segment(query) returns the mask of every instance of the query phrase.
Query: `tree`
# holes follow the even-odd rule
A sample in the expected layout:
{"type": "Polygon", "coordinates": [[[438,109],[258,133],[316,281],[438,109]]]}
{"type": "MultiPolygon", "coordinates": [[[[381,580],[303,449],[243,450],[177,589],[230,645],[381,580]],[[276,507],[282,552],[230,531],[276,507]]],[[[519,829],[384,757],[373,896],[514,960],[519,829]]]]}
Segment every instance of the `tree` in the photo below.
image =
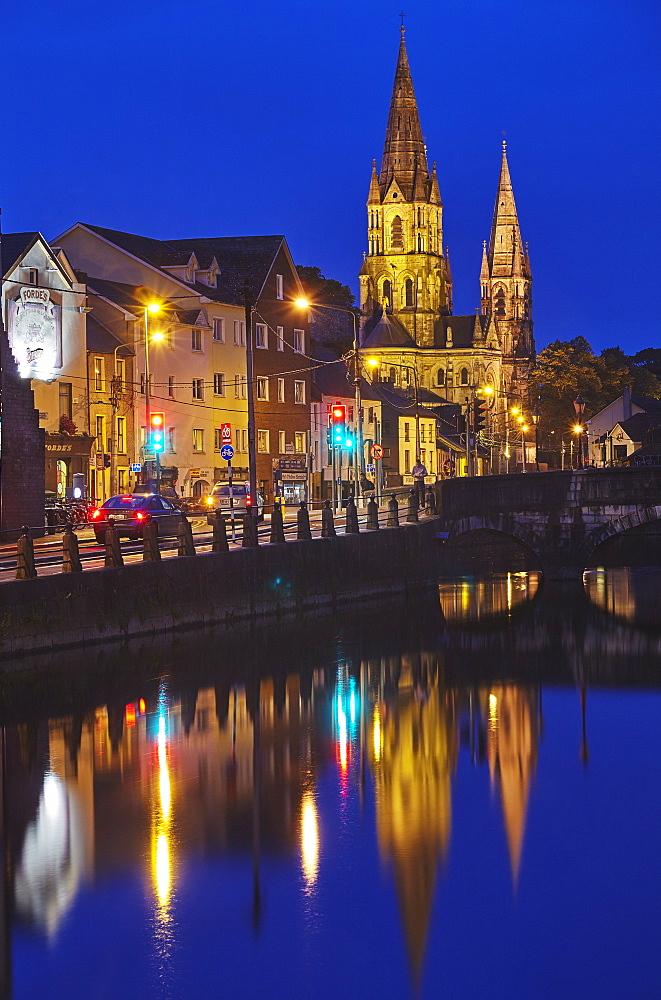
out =
{"type": "Polygon", "coordinates": [[[354,304],[355,298],[349,287],[334,279],[326,278],[318,267],[309,267],[297,265],[297,271],[307,297],[314,307],[311,311],[311,330],[313,345],[323,346],[342,354],[353,348],[354,324],[350,314],[355,315],[357,324],[359,311],[354,304]]]}

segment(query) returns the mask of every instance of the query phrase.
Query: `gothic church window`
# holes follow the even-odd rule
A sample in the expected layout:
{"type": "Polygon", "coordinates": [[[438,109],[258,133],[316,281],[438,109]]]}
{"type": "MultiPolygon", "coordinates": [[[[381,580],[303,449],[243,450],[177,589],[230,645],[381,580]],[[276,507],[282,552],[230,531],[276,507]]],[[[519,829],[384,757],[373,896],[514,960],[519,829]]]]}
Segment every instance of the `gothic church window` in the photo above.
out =
{"type": "Polygon", "coordinates": [[[445,372],[443,369],[439,369],[437,373],[436,383],[438,387],[445,387],[445,372]]]}
{"type": "Polygon", "coordinates": [[[391,244],[393,249],[398,248],[403,250],[403,230],[401,217],[397,214],[392,221],[391,226],[391,244]]]}
{"type": "Polygon", "coordinates": [[[383,287],[382,298],[385,304],[386,310],[392,310],[392,285],[390,280],[386,279],[383,283],[383,287]]]}
{"type": "Polygon", "coordinates": [[[495,310],[495,316],[502,318],[506,317],[505,298],[505,290],[501,286],[496,291],[494,300],[495,310]]]}
{"type": "Polygon", "coordinates": [[[413,282],[411,278],[407,278],[405,282],[405,303],[406,307],[413,307],[414,303],[413,282]]]}
{"type": "Polygon", "coordinates": [[[467,386],[469,382],[469,374],[467,368],[462,368],[460,374],[460,386],[467,386]]]}

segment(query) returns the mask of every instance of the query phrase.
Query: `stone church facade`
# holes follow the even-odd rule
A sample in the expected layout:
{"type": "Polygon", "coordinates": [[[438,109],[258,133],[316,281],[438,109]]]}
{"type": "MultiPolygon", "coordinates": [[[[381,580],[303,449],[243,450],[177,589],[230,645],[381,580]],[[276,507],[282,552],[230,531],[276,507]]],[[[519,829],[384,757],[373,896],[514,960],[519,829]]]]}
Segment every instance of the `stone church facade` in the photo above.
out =
{"type": "Polygon", "coordinates": [[[507,408],[502,397],[519,399],[534,355],[532,324],[532,280],[527,248],[522,245],[505,144],[489,243],[483,245],[480,304],[473,316],[453,316],[452,278],[449,257],[443,236],[443,208],[435,162],[429,170],[402,27],[400,46],[380,172],[374,160],[367,204],[367,249],[360,274],[361,350],[372,359],[379,359],[379,378],[407,388],[415,383],[463,406],[479,387],[490,385],[494,391],[492,428],[499,429],[495,414],[507,408]]]}

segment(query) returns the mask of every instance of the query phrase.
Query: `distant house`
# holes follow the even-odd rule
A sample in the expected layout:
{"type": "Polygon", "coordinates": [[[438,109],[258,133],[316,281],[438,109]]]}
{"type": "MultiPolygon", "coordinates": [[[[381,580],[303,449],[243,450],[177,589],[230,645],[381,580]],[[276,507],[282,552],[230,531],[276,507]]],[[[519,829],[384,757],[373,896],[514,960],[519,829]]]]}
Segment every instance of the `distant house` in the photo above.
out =
{"type": "Polygon", "coordinates": [[[661,421],[661,400],[646,396],[631,393],[630,389],[626,388],[622,395],[592,416],[586,423],[588,431],[588,455],[590,464],[601,467],[628,462],[631,455],[646,443],[648,438],[661,421]]]}

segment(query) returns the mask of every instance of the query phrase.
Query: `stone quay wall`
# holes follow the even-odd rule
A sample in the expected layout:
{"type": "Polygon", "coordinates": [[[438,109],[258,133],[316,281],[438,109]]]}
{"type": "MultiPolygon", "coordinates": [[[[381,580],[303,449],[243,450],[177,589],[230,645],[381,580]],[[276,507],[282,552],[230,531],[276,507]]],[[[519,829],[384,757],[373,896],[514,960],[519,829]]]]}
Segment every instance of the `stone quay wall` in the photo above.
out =
{"type": "Polygon", "coordinates": [[[400,593],[413,594],[435,583],[439,572],[440,544],[437,539],[438,518],[429,518],[414,524],[351,535],[297,541],[130,564],[126,566],[8,582],[0,586],[0,655],[6,671],[23,653],[93,644],[213,624],[229,629],[247,622],[257,627],[275,628],[280,619],[328,611],[363,600],[400,593]]]}

